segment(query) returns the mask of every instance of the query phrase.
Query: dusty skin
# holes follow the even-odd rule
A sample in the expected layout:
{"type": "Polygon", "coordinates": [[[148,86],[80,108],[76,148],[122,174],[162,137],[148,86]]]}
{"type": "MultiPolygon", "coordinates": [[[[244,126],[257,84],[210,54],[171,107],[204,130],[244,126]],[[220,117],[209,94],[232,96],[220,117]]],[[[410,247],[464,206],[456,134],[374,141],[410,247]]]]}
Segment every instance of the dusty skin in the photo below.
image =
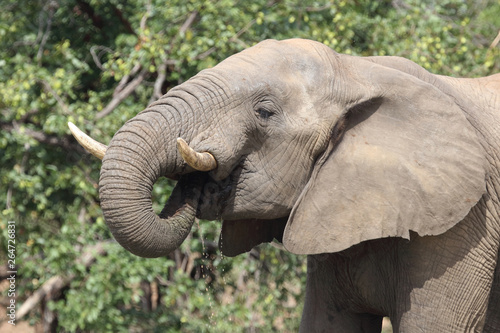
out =
{"type": "Polygon", "coordinates": [[[300,332],[380,332],[383,316],[390,316],[395,332],[500,332],[500,269],[498,259],[500,239],[499,165],[500,161],[500,75],[476,79],[459,79],[433,75],[412,62],[398,57],[355,57],[339,54],[316,42],[296,39],[283,41],[265,41],[225,60],[212,69],[205,70],[169,92],[125,124],[115,135],[105,150],[99,183],[101,204],[107,224],[120,244],[133,253],[145,257],[162,256],[179,246],[190,231],[195,218],[223,220],[221,252],[235,256],[260,243],[278,239],[290,252],[309,255],[305,304],[300,332]],[[152,212],[150,195],[153,184],[161,175],[180,181],[159,217],[152,212]],[[188,144],[192,156],[212,156],[216,167],[207,171],[195,171],[193,162],[187,163],[176,147],[178,136],[188,144]]]}

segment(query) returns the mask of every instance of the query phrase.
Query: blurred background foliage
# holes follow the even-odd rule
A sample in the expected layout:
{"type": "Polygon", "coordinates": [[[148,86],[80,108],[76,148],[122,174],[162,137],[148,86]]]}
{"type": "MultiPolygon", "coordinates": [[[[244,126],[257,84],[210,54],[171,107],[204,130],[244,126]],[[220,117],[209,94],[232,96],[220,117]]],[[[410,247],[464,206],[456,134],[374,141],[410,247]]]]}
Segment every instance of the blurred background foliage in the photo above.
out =
{"type": "MultiPolygon", "coordinates": [[[[500,72],[500,3],[496,0],[419,0],[349,1],[259,0],[255,1],[151,0],[3,0],[0,21],[0,228],[2,235],[0,264],[7,264],[7,221],[15,221],[17,226],[18,316],[43,331],[77,331],[248,332],[296,332],[300,321],[306,270],[304,257],[291,255],[272,245],[263,245],[237,258],[223,258],[216,249],[220,222],[201,221],[181,248],[166,258],[144,259],[133,256],[115,243],[106,227],[99,207],[98,188],[100,161],[86,154],[70,136],[66,123],[72,121],[96,139],[107,143],[120,126],[168,90],[205,68],[213,66],[228,56],[267,38],[281,39],[295,37],[309,38],[322,42],[339,52],[356,55],[397,55],[411,59],[432,72],[448,75],[477,77],[500,72]]],[[[155,209],[159,210],[172,188],[171,181],[161,180],[154,188],[155,209]]],[[[0,284],[1,295],[6,297],[4,280],[0,284]]],[[[5,278],[6,267],[1,266],[0,279],[5,278]]]]}

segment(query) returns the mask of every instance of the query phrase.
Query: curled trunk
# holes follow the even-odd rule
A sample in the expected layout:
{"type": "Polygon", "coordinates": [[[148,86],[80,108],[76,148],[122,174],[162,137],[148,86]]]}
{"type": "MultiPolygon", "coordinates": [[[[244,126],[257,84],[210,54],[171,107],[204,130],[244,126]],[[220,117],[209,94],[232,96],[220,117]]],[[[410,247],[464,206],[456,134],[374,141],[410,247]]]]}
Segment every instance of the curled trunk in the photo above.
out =
{"type": "Polygon", "coordinates": [[[123,126],[114,136],[104,156],[100,179],[100,193],[101,205],[106,222],[118,242],[130,252],[143,257],[155,257],[164,256],[178,247],[187,236],[194,222],[198,201],[204,181],[204,174],[190,175],[189,179],[181,177],[175,189],[159,217],[152,209],[151,195],[154,183],[160,176],[172,176],[180,174],[184,164],[176,153],[176,137],[184,133],[169,131],[172,127],[168,126],[167,114],[151,110],[140,114],[123,126]]]}

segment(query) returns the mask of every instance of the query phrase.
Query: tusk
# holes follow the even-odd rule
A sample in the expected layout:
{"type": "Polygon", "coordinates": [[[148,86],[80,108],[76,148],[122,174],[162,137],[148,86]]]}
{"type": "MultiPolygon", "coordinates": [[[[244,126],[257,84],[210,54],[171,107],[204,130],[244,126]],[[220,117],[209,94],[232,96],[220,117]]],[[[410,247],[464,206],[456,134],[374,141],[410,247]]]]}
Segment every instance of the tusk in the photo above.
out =
{"type": "Polygon", "coordinates": [[[212,154],[207,152],[199,153],[195,151],[181,138],[177,138],[177,147],[179,152],[186,163],[190,166],[196,170],[201,171],[211,171],[217,167],[217,162],[212,154]]]}
{"type": "Polygon", "coordinates": [[[101,160],[102,160],[105,154],[108,147],[105,145],[93,139],[80,130],[77,126],[70,122],[68,122],[68,126],[72,134],[82,147],[86,149],[90,153],[101,160]]]}

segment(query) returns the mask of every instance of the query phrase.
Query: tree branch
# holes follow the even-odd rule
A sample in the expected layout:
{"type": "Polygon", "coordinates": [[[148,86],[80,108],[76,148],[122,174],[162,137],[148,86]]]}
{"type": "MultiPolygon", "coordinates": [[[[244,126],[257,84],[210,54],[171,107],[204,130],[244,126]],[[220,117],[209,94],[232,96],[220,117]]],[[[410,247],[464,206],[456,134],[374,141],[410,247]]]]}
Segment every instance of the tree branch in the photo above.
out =
{"type": "Polygon", "coordinates": [[[170,53],[173,47],[179,38],[181,36],[186,33],[186,32],[191,26],[194,22],[198,14],[198,11],[194,10],[195,11],[192,11],[184,22],[179,30],[175,36],[171,41],[169,46],[170,46],[168,53],[170,53]]]}
{"type": "Polygon", "coordinates": [[[115,97],[118,93],[122,91],[127,84],[130,79],[130,77],[134,76],[141,68],[141,66],[139,63],[134,66],[129,74],[124,76],[120,81],[118,85],[115,89],[113,93],[113,97],[115,97]]]}
{"type": "Polygon", "coordinates": [[[54,135],[50,135],[43,132],[36,131],[25,127],[21,130],[17,124],[18,123],[12,122],[14,123],[0,123],[0,129],[10,132],[14,132],[26,135],[36,140],[41,143],[53,146],[57,146],[69,151],[77,151],[81,153],[85,152],[81,146],[75,143],[71,136],[67,135],[60,137],[54,135]]]}
{"type": "Polygon", "coordinates": [[[489,49],[493,49],[494,48],[499,44],[500,40],[500,29],[496,37],[493,41],[489,47],[489,49]]]}
{"type": "MultiPolygon", "coordinates": [[[[176,64],[176,61],[166,59],[163,63],[158,66],[158,75],[155,81],[154,86],[154,91],[152,96],[149,102],[150,104],[161,97],[163,95],[162,90],[162,86],[166,79],[167,66],[171,64],[174,65],[176,64]]],[[[178,32],[175,37],[171,41],[169,50],[171,51],[174,44],[178,41],[179,37],[186,33],[187,30],[191,27],[194,22],[199,12],[195,10],[191,12],[180,28],[178,32]]],[[[170,55],[170,52],[166,53],[170,55]]]]}
{"type": "MultiPolygon", "coordinates": [[[[48,10],[48,17],[45,30],[41,38],[41,40],[37,54],[36,58],[38,63],[38,66],[41,67],[41,62],[45,45],[47,41],[51,31],[52,23],[53,18],[57,4],[57,3],[53,1],[49,1],[46,6],[48,10]]],[[[38,26],[41,28],[41,25],[38,26]]]]}
{"type": "Polygon", "coordinates": [[[158,68],[158,75],[156,80],[155,81],[154,86],[153,95],[150,100],[149,103],[150,104],[161,97],[163,95],[162,92],[162,88],[163,84],[166,79],[167,66],[167,62],[163,62],[158,68]]]}
{"type": "Polygon", "coordinates": [[[20,308],[17,313],[17,319],[21,319],[35,307],[45,296],[53,293],[61,289],[70,282],[74,275],[64,278],[58,275],[53,277],[48,280],[32,295],[26,300],[20,308]]]}
{"type": "MultiPolygon", "coordinates": [[[[148,74],[148,70],[144,69],[140,72],[138,76],[128,83],[127,83],[131,76],[140,69],[140,65],[136,65],[129,75],[124,76],[114,91],[112,100],[107,105],[104,109],[97,113],[95,117],[96,120],[100,119],[108,115],[125,99],[136,90],[148,74]]],[[[154,91],[152,99],[162,97],[161,88],[166,78],[166,74],[167,66],[173,62],[169,60],[165,60],[159,67],[159,73],[154,85],[154,91]]],[[[171,48],[180,35],[184,34],[194,22],[198,14],[198,11],[192,11],[179,30],[178,34],[176,36],[171,42],[171,48]]],[[[145,28],[148,14],[150,9],[148,9],[148,13],[141,19],[141,28],[145,28]]],[[[101,61],[96,61],[95,57],[93,58],[97,65],[101,61]]]]}
{"type": "Polygon", "coordinates": [[[143,31],[146,29],[146,24],[148,19],[151,14],[152,10],[152,5],[151,0],[149,0],[147,4],[146,5],[146,12],[142,18],[141,17],[140,26],[140,30],[143,31]]]}
{"type": "Polygon", "coordinates": [[[100,59],[104,53],[111,53],[115,52],[111,49],[107,47],[103,46],[95,46],[95,45],[90,48],[90,52],[94,61],[94,62],[98,68],[104,71],[105,70],[100,60],[100,59]],[[98,53],[100,54],[96,54],[96,49],[101,51],[98,53]]]}
{"type": "MultiPolygon", "coordinates": [[[[74,273],[67,276],[56,275],[50,278],[27,299],[22,305],[17,312],[17,319],[21,319],[27,314],[39,303],[43,300],[45,296],[52,294],[62,289],[70,283],[76,276],[74,273]]],[[[106,250],[104,244],[108,242],[103,241],[84,248],[82,256],[78,258],[76,262],[83,265],[87,268],[94,262],[97,257],[106,254],[106,250]]]]}
{"type": "Polygon", "coordinates": [[[186,20],[181,27],[178,33],[178,35],[180,35],[185,34],[185,33],[191,26],[194,22],[198,14],[198,11],[194,10],[196,11],[192,11],[186,20]]]}
{"type": "Polygon", "coordinates": [[[147,69],[143,69],[136,78],[135,78],[129,83],[118,93],[117,93],[104,109],[97,113],[95,117],[96,120],[100,119],[106,116],[112,112],[121,102],[134,92],[141,83],[144,80],[148,73],[147,69]]]}

